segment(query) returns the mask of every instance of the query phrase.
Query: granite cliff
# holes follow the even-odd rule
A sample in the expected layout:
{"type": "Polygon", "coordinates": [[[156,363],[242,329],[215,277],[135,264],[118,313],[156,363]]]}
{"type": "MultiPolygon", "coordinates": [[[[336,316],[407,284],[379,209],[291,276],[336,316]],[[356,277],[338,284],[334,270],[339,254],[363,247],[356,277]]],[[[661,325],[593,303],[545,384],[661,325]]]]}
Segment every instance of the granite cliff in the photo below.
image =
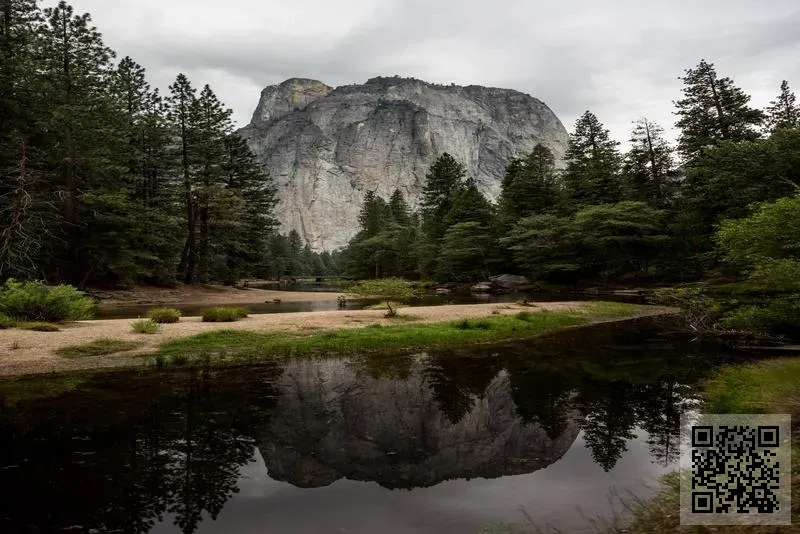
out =
{"type": "Polygon", "coordinates": [[[397,187],[403,192],[412,208],[417,206],[429,165],[443,152],[448,152],[464,164],[485,195],[493,201],[498,195],[505,168],[510,159],[527,155],[538,142],[548,146],[560,160],[566,150],[567,132],[555,114],[542,102],[518,91],[478,86],[435,85],[414,79],[394,77],[369,79],[365,84],[332,88],[317,80],[293,79],[264,89],[250,124],[239,131],[276,180],[279,200],[276,215],[284,231],[296,230],[316,250],[331,250],[345,246],[358,230],[357,216],[365,192],[370,190],[387,199],[397,187]]]}

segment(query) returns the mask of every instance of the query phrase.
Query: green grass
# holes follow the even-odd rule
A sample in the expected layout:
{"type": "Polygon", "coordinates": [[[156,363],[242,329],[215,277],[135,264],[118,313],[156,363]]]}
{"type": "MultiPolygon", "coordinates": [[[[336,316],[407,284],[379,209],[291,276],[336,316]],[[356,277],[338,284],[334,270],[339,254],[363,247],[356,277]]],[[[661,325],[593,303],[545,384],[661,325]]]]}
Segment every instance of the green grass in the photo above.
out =
{"type": "Polygon", "coordinates": [[[606,318],[616,318],[634,315],[639,307],[634,304],[603,301],[596,301],[583,304],[583,313],[587,313],[591,315],[606,318]]]}
{"type": "Polygon", "coordinates": [[[140,319],[132,322],[132,329],[134,333],[147,334],[157,334],[160,330],[160,324],[152,319],[140,319]]]}
{"type": "Polygon", "coordinates": [[[116,340],[115,339],[103,338],[84,344],[68,346],[56,350],[57,354],[63,357],[72,358],[88,357],[105,355],[134,350],[142,345],[142,343],[130,341],[116,340]]]}
{"type": "Polygon", "coordinates": [[[489,317],[482,319],[430,324],[386,326],[372,325],[359,329],[346,329],[307,334],[263,333],[233,330],[220,330],[169,341],[160,346],[159,354],[163,363],[167,363],[177,356],[194,359],[212,357],[218,362],[244,363],[271,358],[324,354],[349,354],[376,351],[392,351],[463,346],[508,340],[529,338],[547,332],[586,323],[587,319],[577,314],[559,313],[536,313],[524,321],[512,316],[489,317]]]}
{"type": "Polygon", "coordinates": [[[17,323],[16,326],[17,329],[34,331],[45,332],[55,332],[60,331],[59,325],[53,323],[47,322],[38,321],[34,322],[27,322],[17,323]]]}
{"type": "Polygon", "coordinates": [[[788,357],[768,360],[746,365],[725,367],[705,384],[704,395],[706,402],[705,412],[710,413],[789,413],[800,423],[800,358],[788,357]]]}
{"type": "Polygon", "coordinates": [[[240,307],[215,307],[202,310],[202,322],[234,322],[239,320],[248,316],[248,310],[240,307]]]}
{"type": "Polygon", "coordinates": [[[6,315],[0,314],[0,330],[5,329],[12,328],[16,325],[16,321],[12,318],[6,315]]]}
{"type": "Polygon", "coordinates": [[[178,309],[172,308],[156,308],[149,310],[148,315],[149,318],[156,323],[163,324],[175,323],[179,322],[182,314],[178,309]]]}

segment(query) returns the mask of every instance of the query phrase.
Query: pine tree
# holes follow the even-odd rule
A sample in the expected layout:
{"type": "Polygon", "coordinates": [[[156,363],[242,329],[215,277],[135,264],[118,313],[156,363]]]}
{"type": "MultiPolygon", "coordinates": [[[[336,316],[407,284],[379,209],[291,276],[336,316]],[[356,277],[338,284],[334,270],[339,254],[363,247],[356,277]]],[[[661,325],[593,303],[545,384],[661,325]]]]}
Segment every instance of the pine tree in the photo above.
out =
{"type": "Polygon", "coordinates": [[[763,113],[759,110],[749,107],[750,96],[737,87],[729,77],[719,78],[713,64],[702,60],[696,68],[686,70],[686,75],[680,78],[684,84],[683,92],[684,98],[675,102],[677,109],[676,114],[680,117],[676,124],[681,131],[678,147],[685,159],[690,162],[706,147],[725,140],[753,140],[758,138],[758,128],[763,120],[763,113]]]}
{"type": "Polygon", "coordinates": [[[39,160],[41,146],[36,143],[37,131],[35,126],[44,108],[41,81],[37,75],[36,36],[41,24],[41,13],[34,0],[0,0],[0,222],[0,280],[13,276],[34,276],[40,273],[36,260],[39,252],[44,246],[45,226],[41,224],[42,218],[35,216],[47,205],[38,184],[48,173],[39,160]]]}
{"type": "Polygon", "coordinates": [[[570,134],[566,156],[567,164],[563,177],[567,194],[574,207],[607,203],[618,201],[622,192],[622,188],[619,174],[621,161],[617,148],[619,143],[610,139],[609,132],[592,112],[587,111],[576,121],[574,133],[570,134]]]}
{"type": "Polygon", "coordinates": [[[40,29],[42,62],[40,70],[50,111],[44,116],[49,165],[54,172],[50,187],[60,200],[63,209],[58,230],[63,244],[50,250],[58,256],[60,279],[83,285],[103,263],[108,251],[99,246],[88,252],[83,246],[84,236],[93,234],[87,227],[98,207],[84,205],[85,193],[101,186],[106,192],[94,198],[100,205],[115,204],[113,210],[127,211],[123,204],[125,195],[121,193],[119,147],[114,144],[122,137],[108,86],[112,69],[111,60],[114,54],[103,42],[100,33],[92,25],[89,14],[75,15],[72,7],[62,0],[56,7],[43,10],[46,22],[40,29]]]}
{"type": "Polygon", "coordinates": [[[489,265],[495,248],[494,240],[486,225],[476,221],[458,222],[448,228],[443,239],[437,262],[437,278],[442,280],[465,281],[473,281],[485,279],[491,274],[489,265]]]}
{"type": "Polygon", "coordinates": [[[443,220],[445,228],[464,222],[475,222],[488,227],[493,219],[494,212],[493,207],[483,194],[478,189],[476,184],[473,179],[469,179],[455,192],[450,209],[445,215],[443,220]]]}
{"type": "Polygon", "coordinates": [[[558,209],[560,202],[560,191],[555,172],[555,162],[553,153],[546,147],[538,143],[529,156],[523,160],[515,159],[507,167],[499,201],[500,211],[504,218],[511,223],[522,217],[551,212],[558,209]]]}
{"type": "Polygon", "coordinates": [[[365,195],[361,210],[358,217],[361,230],[360,233],[364,238],[376,236],[385,227],[388,221],[389,208],[384,200],[373,191],[368,191],[365,195]]]}
{"type": "Polygon", "coordinates": [[[287,237],[287,253],[288,257],[287,266],[287,273],[293,276],[301,276],[305,274],[307,270],[307,267],[304,262],[303,253],[304,242],[299,233],[295,230],[291,230],[287,237]]]}
{"type": "Polygon", "coordinates": [[[466,172],[465,168],[448,153],[442,153],[431,166],[426,176],[426,182],[423,192],[421,207],[423,228],[428,236],[435,241],[441,239],[446,229],[444,218],[450,210],[455,196],[463,183],[466,172]]]}
{"type": "Polygon", "coordinates": [[[787,81],[783,80],[781,84],[781,91],[776,100],[770,102],[770,106],[766,109],[766,122],[767,132],[771,133],[780,128],[796,128],[800,127],[800,107],[797,103],[795,94],[790,89],[787,81]]]}
{"type": "Polygon", "coordinates": [[[186,283],[191,283],[195,281],[198,259],[198,252],[196,236],[197,220],[198,211],[194,180],[194,170],[197,165],[193,147],[194,140],[196,136],[193,112],[195,108],[196,92],[185,75],[179,74],[174,83],[170,86],[169,115],[177,137],[176,169],[183,187],[183,199],[185,212],[186,236],[177,271],[179,278],[186,283]]]}
{"type": "Polygon", "coordinates": [[[196,101],[193,109],[197,123],[196,147],[198,159],[197,198],[198,220],[198,275],[201,282],[209,282],[212,278],[212,271],[219,261],[223,261],[221,248],[222,242],[228,242],[228,235],[234,234],[241,229],[238,218],[234,214],[241,211],[243,207],[242,199],[223,187],[223,181],[226,176],[225,164],[227,152],[227,139],[234,132],[231,120],[232,111],[225,108],[208,85],[205,85],[196,101]]]}
{"type": "Polygon", "coordinates": [[[237,134],[231,134],[225,139],[226,148],[225,175],[223,179],[225,188],[243,200],[244,207],[238,218],[242,221],[238,232],[221,236],[224,240],[224,250],[229,278],[237,278],[266,269],[270,238],[277,224],[274,215],[274,208],[277,202],[275,185],[270,175],[257,160],[245,141],[237,134]]]}
{"type": "Polygon", "coordinates": [[[174,269],[179,247],[180,219],[176,201],[178,191],[169,173],[169,151],[170,135],[164,103],[157,90],[152,90],[147,82],[145,69],[128,56],[121,60],[113,74],[111,87],[121,113],[127,153],[128,198],[135,206],[131,211],[130,229],[139,229],[126,240],[136,267],[127,268],[126,279],[141,279],[159,284],[173,282],[176,275],[174,269]]]}
{"type": "Polygon", "coordinates": [[[643,117],[635,122],[630,141],[631,148],[625,157],[624,172],[627,181],[628,197],[632,200],[647,202],[654,205],[661,204],[668,195],[668,189],[669,173],[673,167],[672,148],[663,136],[663,128],[643,117]]]}
{"type": "Polygon", "coordinates": [[[402,193],[399,189],[396,189],[390,198],[389,204],[388,206],[391,219],[396,223],[407,227],[411,222],[410,210],[402,193]]]}

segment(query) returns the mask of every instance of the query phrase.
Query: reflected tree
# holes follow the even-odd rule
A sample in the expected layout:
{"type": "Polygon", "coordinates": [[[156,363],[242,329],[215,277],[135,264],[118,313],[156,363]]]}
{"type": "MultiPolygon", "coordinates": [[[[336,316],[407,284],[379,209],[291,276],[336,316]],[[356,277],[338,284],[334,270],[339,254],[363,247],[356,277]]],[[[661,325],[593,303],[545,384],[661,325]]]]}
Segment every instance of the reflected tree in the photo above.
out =
{"type": "Polygon", "coordinates": [[[357,371],[377,380],[383,379],[406,380],[411,376],[415,360],[415,355],[411,354],[369,354],[353,358],[350,362],[357,370],[357,371]]]}
{"type": "Polygon", "coordinates": [[[551,439],[555,439],[563,433],[568,426],[574,385],[569,377],[563,371],[540,365],[532,365],[526,361],[516,359],[509,362],[508,369],[512,397],[515,403],[517,413],[525,423],[536,423],[540,425],[551,439]]]}
{"type": "Polygon", "coordinates": [[[584,430],[584,439],[595,462],[606,472],[612,470],[627,448],[627,441],[635,437],[633,430],[637,425],[635,406],[635,385],[623,382],[612,382],[608,383],[588,381],[582,385],[578,398],[577,406],[580,413],[585,417],[584,430]]]}
{"type": "Polygon", "coordinates": [[[437,404],[442,412],[452,424],[458,424],[473,408],[477,399],[483,397],[488,386],[496,376],[501,367],[499,362],[493,358],[476,358],[458,354],[453,352],[439,352],[431,356],[426,363],[423,373],[426,381],[434,392],[437,404]]]}
{"type": "Polygon", "coordinates": [[[689,390],[688,386],[673,380],[665,380],[645,389],[637,406],[638,417],[641,421],[640,426],[647,432],[649,437],[647,441],[651,454],[659,465],[667,466],[677,461],[680,454],[681,415],[687,408],[689,390]]]}
{"type": "Polygon", "coordinates": [[[227,373],[217,377],[209,370],[141,378],[122,373],[96,376],[80,390],[60,396],[56,401],[41,400],[3,407],[0,411],[0,466],[17,466],[0,472],[0,531],[6,533],[59,530],[79,524],[87,530],[145,533],[168,515],[174,515],[174,523],[185,533],[195,532],[205,513],[214,519],[236,490],[240,467],[253,458],[254,438],[268,421],[277,396],[272,383],[280,372],[279,368],[254,368],[243,377],[227,373]],[[75,483],[81,484],[81,491],[75,491],[75,483]]]}

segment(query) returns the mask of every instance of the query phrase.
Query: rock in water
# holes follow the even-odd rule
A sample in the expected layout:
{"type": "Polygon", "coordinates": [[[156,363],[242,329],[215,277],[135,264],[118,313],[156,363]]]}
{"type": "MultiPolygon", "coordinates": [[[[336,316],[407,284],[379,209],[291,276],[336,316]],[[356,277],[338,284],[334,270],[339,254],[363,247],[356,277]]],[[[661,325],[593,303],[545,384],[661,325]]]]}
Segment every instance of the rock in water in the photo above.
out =
{"type": "Polygon", "coordinates": [[[417,208],[429,166],[442,152],[448,152],[464,165],[483,193],[493,201],[498,197],[506,165],[513,157],[525,157],[538,142],[549,147],[559,161],[565,153],[568,136],[563,124],[543,102],[518,91],[478,86],[435,85],[414,79],[378,76],[361,85],[342,86],[334,89],[317,80],[291,79],[263,90],[251,123],[239,131],[269,171],[277,184],[279,202],[275,212],[284,232],[295,229],[316,251],[333,250],[344,246],[358,231],[357,217],[365,192],[371,190],[387,200],[395,189],[402,191],[411,207],[417,208]]]}

